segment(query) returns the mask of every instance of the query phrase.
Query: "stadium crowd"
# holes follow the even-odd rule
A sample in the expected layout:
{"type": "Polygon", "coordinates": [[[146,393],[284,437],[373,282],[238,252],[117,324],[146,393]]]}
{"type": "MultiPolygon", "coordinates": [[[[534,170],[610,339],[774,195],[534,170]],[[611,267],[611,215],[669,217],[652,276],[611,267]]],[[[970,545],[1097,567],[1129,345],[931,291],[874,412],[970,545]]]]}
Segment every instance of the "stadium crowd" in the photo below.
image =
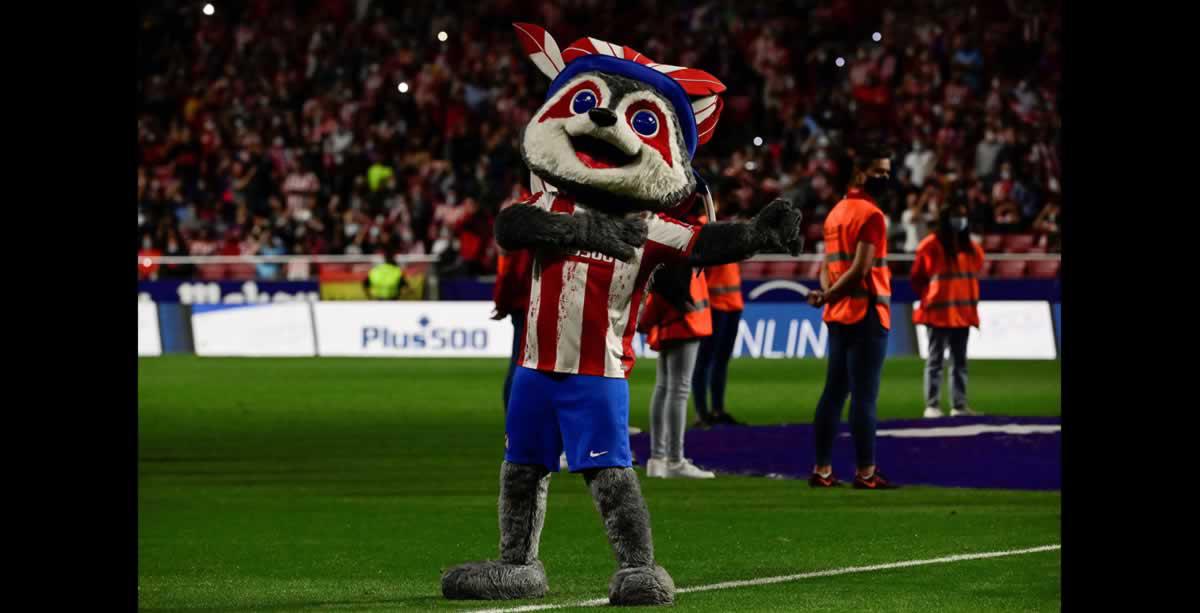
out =
{"type": "MultiPolygon", "coordinates": [[[[1060,121],[1056,103],[1061,75],[1061,11],[1057,3],[1003,0],[969,2],[806,0],[767,3],[585,0],[397,3],[362,0],[220,2],[214,15],[204,15],[201,2],[160,2],[140,15],[137,197],[140,254],[370,254],[390,240],[400,253],[437,255],[448,273],[487,274],[495,271],[497,250],[490,231],[495,213],[521,196],[529,180],[519,155],[520,132],[546,91],[546,80],[521,53],[510,22],[529,21],[545,26],[562,45],[585,35],[632,46],[657,61],[703,68],[727,84],[723,117],[713,141],[698,149],[695,165],[713,186],[725,216],[748,216],[778,196],[802,205],[811,231],[843,194],[855,142],[891,142],[900,186],[893,201],[879,203],[889,217],[889,237],[895,250],[913,252],[946,201],[967,204],[972,234],[1035,234],[1038,247],[1057,251],[1060,213],[1060,121]]],[[[261,264],[256,272],[262,277],[304,277],[308,272],[261,264]]],[[[158,270],[164,277],[192,274],[185,266],[158,270]]],[[[808,251],[818,250],[819,231],[809,233],[808,251]]]]}

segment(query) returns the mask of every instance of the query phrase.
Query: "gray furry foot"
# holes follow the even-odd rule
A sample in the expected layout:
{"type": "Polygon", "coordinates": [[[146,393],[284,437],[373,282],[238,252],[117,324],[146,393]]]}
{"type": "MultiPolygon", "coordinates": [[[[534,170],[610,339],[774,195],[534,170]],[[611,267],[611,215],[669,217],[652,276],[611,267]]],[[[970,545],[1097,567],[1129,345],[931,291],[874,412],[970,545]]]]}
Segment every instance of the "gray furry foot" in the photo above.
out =
{"type": "Polygon", "coordinates": [[[506,564],[500,561],[489,561],[464,563],[449,570],[442,577],[442,593],[445,598],[453,600],[496,600],[541,598],[548,592],[548,584],[543,565],[539,559],[525,565],[506,564]]]}
{"type": "Polygon", "coordinates": [[[618,569],[610,581],[609,594],[610,604],[621,606],[656,605],[669,605],[674,603],[675,586],[672,578],[660,565],[618,569]]]}

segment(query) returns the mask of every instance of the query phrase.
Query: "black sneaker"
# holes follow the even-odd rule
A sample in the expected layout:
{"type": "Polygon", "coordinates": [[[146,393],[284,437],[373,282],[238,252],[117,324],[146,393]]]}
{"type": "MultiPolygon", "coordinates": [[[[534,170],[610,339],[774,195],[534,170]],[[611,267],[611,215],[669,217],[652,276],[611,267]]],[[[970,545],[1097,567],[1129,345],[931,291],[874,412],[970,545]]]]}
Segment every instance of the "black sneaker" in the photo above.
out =
{"type": "Polygon", "coordinates": [[[707,429],[714,425],[712,414],[698,413],[698,418],[691,427],[695,429],[707,429]]]}
{"type": "Polygon", "coordinates": [[[890,482],[877,468],[869,479],[865,479],[857,474],[853,483],[853,488],[858,489],[870,489],[874,490],[891,489],[897,489],[899,486],[890,482]]]}
{"type": "Polygon", "coordinates": [[[714,411],[711,417],[712,423],[717,424],[725,425],[742,426],[746,424],[737,420],[731,415],[729,413],[722,411],[714,411]]]}
{"type": "Polygon", "coordinates": [[[823,477],[814,472],[810,476],[808,481],[811,488],[822,488],[841,487],[842,483],[832,473],[827,477],[823,477]]]}

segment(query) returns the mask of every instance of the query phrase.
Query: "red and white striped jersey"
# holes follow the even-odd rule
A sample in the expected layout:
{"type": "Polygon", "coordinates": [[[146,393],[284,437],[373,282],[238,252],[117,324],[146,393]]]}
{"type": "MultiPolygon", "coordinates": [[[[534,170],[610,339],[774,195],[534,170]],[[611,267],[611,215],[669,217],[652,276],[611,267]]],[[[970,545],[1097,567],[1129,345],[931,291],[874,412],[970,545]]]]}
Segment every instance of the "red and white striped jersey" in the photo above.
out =
{"type": "MultiPolygon", "coordinates": [[[[700,228],[646,211],[645,218],[648,228],[647,241],[627,263],[597,252],[541,253],[535,255],[525,331],[517,357],[519,365],[541,371],[626,378],[635,363],[632,341],[646,285],[652,272],[659,264],[687,259],[693,248],[700,228]]],[[[583,207],[564,195],[537,193],[524,204],[563,214],[572,214],[583,207]]]]}

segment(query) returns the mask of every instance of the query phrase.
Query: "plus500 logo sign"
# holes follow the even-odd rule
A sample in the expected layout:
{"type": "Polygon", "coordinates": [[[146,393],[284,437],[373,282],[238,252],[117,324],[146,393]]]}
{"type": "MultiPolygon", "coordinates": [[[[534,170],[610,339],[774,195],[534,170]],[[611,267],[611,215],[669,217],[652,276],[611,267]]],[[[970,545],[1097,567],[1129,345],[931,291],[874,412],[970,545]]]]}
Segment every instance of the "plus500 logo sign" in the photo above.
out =
{"type": "Polygon", "coordinates": [[[365,349],[375,345],[385,348],[398,349],[427,349],[440,350],[445,349],[462,350],[467,349],[485,351],[488,346],[488,330],[480,328],[475,329],[426,327],[429,321],[427,317],[421,316],[422,329],[418,331],[401,331],[375,326],[363,327],[361,333],[361,347],[365,349]]]}
{"type": "Polygon", "coordinates": [[[330,356],[419,357],[507,357],[511,351],[512,327],[508,320],[496,321],[490,319],[492,303],[483,301],[459,302],[338,302],[313,303],[318,355],[330,356]]]}

